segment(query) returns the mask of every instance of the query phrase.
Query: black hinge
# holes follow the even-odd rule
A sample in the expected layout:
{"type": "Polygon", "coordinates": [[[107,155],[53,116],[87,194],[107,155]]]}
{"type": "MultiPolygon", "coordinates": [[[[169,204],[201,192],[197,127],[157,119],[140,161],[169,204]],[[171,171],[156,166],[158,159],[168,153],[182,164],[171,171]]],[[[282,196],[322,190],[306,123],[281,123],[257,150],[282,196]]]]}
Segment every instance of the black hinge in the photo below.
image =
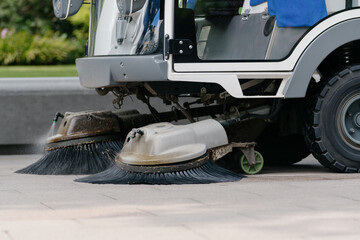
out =
{"type": "Polygon", "coordinates": [[[166,42],[165,51],[165,55],[167,59],[169,54],[178,55],[190,55],[192,54],[194,49],[194,45],[192,41],[188,39],[166,39],[165,37],[166,42]]]}

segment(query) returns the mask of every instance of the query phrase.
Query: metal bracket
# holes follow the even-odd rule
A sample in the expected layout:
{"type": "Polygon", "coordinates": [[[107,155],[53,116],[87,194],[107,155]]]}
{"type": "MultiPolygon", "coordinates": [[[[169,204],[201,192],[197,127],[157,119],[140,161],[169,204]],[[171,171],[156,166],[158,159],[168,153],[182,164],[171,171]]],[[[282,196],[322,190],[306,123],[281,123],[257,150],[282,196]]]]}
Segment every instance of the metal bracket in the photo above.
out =
{"type": "Polygon", "coordinates": [[[193,51],[194,47],[194,45],[192,41],[188,39],[169,39],[169,35],[167,34],[166,33],[165,38],[164,51],[165,59],[168,60],[170,54],[177,55],[191,55],[193,51]]]}
{"type": "Polygon", "coordinates": [[[256,165],[255,152],[254,147],[249,147],[251,148],[240,148],[240,149],[248,160],[250,164],[250,165],[254,166],[256,165]]]}
{"type": "Polygon", "coordinates": [[[175,55],[190,55],[192,54],[194,49],[194,45],[192,41],[188,39],[170,39],[169,42],[169,53],[175,55]]]}
{"type": "Polygon", "coordinates": [[[263,13],[262,18],[263,20],[267,20],[270,16],[268,10],[268,8],[266,7],[264,12],[263,13]]]}
{"type": "Polygon", "coordinates": [[[222,146],[211,149],[210,148],[211,156],[212,160],[215,161],[221,158],[227,154],[233,151],[234,148],[239,148],[243,153],[248,160],[251,165],[256,165],[254,148],[256,144],[255,142],[246,142],[244,143],[232,143],[222,146]]]}
{"type": "Polygon", "coordinates": [[[140,135],[143,136],[144,135],[144,131],[141,131],[143,130],[133,128],[132,131],[131,137],[129,138],[134,139],[138,133],[140,135]]]}
{"type": "Polygon", "coordinates": [[[246,9],[245,12],[240,16],[242,16],[242,20],[245,21],[247,21],[249,19],[250,13],[250,9],[246,9]]]}

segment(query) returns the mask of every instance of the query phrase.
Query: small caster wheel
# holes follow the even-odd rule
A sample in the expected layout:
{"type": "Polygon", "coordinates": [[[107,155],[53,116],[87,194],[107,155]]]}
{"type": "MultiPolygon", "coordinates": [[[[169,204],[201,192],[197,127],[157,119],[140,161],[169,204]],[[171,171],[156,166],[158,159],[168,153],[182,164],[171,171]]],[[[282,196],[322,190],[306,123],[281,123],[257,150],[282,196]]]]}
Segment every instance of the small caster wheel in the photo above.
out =
{"type": "Polygon", "coordinates": [[[247,174],[252,175],[259,173],[262,169],[264,165],[264,160],[262,156],[259,152],[255,151],[255,165],[250,164],[250,163],[247,158],[243,154],[240,160],[240,166],[243,172],[247,174]]]}

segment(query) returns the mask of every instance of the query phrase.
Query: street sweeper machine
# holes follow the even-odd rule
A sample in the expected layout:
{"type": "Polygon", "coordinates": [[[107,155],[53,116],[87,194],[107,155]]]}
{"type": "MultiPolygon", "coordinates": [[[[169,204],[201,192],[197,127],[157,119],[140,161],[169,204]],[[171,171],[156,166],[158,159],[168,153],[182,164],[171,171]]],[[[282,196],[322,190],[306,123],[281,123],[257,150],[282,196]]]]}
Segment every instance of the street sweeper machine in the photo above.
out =
{"type": "MultiPolygon", "coordinates": [[[[358,0],[156,0],[91,0],[89,37],[85,57],[76,60],[80,81],[84,87],[95,89],[101,95],[114,94],[114,105],[120,109],[125,97],[132,95],[147,104],[150,114],[141,114],[136,111],[123,111],[66,113],[55,136],[49,138],[44,157],[34,164],[18,172],[24,173],[47,174],[97,174],[77,180],[82,182],[127,184],[138,183],[162,184],[201,183],[241,180],[240,169],[247,174],[257,174],[265,164],[293,164],[303,159],[311,153],[325,166],[338,172],[360,172],[360,9],[358,0]],[[151,102],[152,98],[160,98],[170,109],[166,112],[159,112],[151,102]],[[170,123],[184,118],[189,124],[179,125],[170,123]]],[[[58,18],[64,19],[77,13],[84,1],[80,0],[53,0],[55,13],[58,18]]]]}

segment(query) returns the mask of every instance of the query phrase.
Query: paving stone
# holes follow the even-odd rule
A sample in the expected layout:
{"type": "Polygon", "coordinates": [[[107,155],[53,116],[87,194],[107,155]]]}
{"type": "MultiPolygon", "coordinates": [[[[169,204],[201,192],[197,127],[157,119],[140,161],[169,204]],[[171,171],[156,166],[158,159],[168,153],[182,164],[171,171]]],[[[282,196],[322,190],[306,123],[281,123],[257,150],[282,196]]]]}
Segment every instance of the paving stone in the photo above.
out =
{"type": "Polygon", "coordinates": [[[313,239],[359,239],[360,231],[358,227],[360,223],[360,192],[356,191],[360,181],[360,174],[337,174],[324,169],[311,157],[293,166],[284,168],[267,168],[261,174],[248,177],[238,182],[201,185],[181,185],[161,186],[139,185],[134,186],[122,185],[96,185],[72,182],[80,176],[40,176],[16,174],[12,172],[39,159],[39,155],[20,155],[10,156],[2,155],[0,159],[0,239],[11,240],[76,239],[219,239],[313,239]]]}

